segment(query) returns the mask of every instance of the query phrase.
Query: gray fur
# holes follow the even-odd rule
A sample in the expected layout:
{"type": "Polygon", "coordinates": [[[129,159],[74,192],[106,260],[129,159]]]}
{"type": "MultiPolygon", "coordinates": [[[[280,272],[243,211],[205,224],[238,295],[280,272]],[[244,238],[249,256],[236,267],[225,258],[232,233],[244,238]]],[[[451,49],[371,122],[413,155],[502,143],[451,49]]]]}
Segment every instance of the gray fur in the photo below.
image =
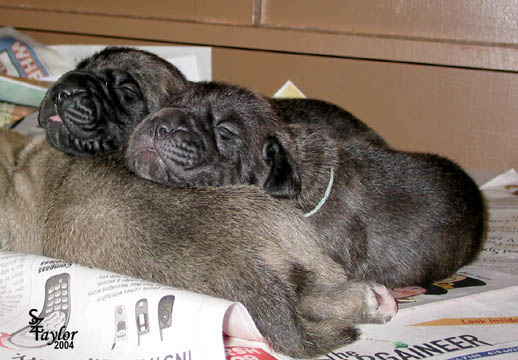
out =
{"type": "Polygon", "coordinates": [[[333,136],[339,139],[346,139],[353,138],[382,146],[388,146],[384,139],[372,129],[349,112],[329,102],[315,99],[297,98],[272,98],[267,100],[269,101],[279,120],[289,124],[298,123],[321,126],[324,126],[332,130],[328,132],[328,136],[333,136]]]}
{"type": "Polygon", "coordinates": [[[145,119],[131,135],[126,156],[129,167],[138,175],[154,181],[183,186],[217,186],[235,184],[255,184],[273,196],[283,199],[304,212],[310,212],[323,197],[330,180],[331,168],[334,172],[334,183],[329,197],[322,207],[308,219],[316,228],[322,240],[320,244],[332,258],[343,266],[348,274],[358,280],[374,280],[389,286],[426,284],[446,277],[473,259],[480,248],[485,229],[485,208],[481,194],[473,180],[458,166],[448,159],[436,155],[398,151],[381,142],[365,141],[365,137],[337,135],[325,121],[303,121],[287,123],[279,119],[269,100],[242,88],[213,82],[197,84],[172,100],[168,106],[145,119]]]}

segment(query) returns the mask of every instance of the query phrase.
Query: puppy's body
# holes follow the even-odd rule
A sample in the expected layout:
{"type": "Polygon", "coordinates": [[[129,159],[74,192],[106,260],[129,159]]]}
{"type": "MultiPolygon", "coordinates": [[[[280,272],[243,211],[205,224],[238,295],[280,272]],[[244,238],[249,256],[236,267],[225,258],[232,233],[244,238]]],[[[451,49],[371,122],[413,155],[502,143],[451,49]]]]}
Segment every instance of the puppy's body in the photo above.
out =
{"type": "Polygon", "coordinates": [[[296,163],[300,164],[301,192],[290,200],[299,208],[308,214],[324,195],[330,179],[330,169],[334,170],[334,180],[329,197],[322,207],[308,218],[327,239],[323,244],[329,254],[357,279],[376,280],[388,286],[427,284],[445,278],[473,259],[479,251],[484,233],[484,205],[480,192],[472,179],[450,160],[432,154],[403,152],[358,141],[352,138],[346,141],[341,141],[325,135],[325,130],[315,126],[304,126],[297,129],[293,138],[297,152],[294,156],[296,163]]]}
{"type": "Polygon", "coordinates": [[[394,302],[384,287],[370,283],[349,282],[342,268],[317,249],[315,234],[293,209],[265,195],[261,190],[246,186],[211,189],[178,189],[146,181],[129,173],[116,157],[88,158],[70,157],[50,147],[42,137],[28,144],[26,139],[12,132],[0,131],[0,234],[2,249],[40,254],[241,302],[248,308],[259,329],[273,348],[290,356],[307,357],[328,351],[357,337],[354,323],[385,321],[394,314],[394,302]]]}
{"type": "Polygon", "coordinates": [[[460,168],[447,159],[433,155],[402,152],[353,136],[345,138],[335,136],[325,123],[306,121],[289,124],[280,121],[268,101],[244,89],[217,83],[200,83],[174,100],[169,106],[144,120],[131,135],[127,155],[128,165],[138,175],[155,181],[179,185],[201,185],[256,184],[273,196],[286,199],[294,206],[306,212],[322,239],[320,245],[356,279],[373,279],[389,286],[423,284],[446,277],[473,258],[479,248],[484,229],[484,205],[478,187],[460,168]],[[329,188],[329,197],[318,207],[329,188]]]}

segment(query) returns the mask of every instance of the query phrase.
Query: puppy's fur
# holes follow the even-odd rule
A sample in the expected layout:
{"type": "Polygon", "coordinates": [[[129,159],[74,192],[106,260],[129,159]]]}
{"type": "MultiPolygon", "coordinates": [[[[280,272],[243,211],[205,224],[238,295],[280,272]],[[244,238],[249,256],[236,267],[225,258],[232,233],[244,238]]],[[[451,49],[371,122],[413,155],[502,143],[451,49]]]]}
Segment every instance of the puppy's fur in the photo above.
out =
{"type": "Polygon", "coordinates": [[[404,152],[351,136],[344,138],[334,136],[323,122],[301,122],[288,124],[279,120],[269,101],[244,89],[217,83],[199,83],[173,100],[169,106],[148,117],[132,133],[127,153],[128,166],[139,176],[159,182],[177,185],[213,186],[235,184],[255,184],[275,197],[286,199],[295,207],[309,213],[325,195],[333,171],[334,180],[329,197],[315,214],[308,217],[322,238],[321,246],[357,280],[376,280],[388,286],[426,284],[445,277],[473,259],[480,247],[484,231],[484,203],[477,186],[467,174],[451,161],[436,155],[404,152]]]}
{"type": "Polygon", "coordinates": [[[279,120],[289,124],[298,123],[321,126],[328,128],[328,135],[333,136],[339,139],[346,139],[353,138],[359,141],[363,141],[382,146],[388,146],[384,139],[372,129],[349,112],[331,103],[324,101],[315,99],[295,98],[268,98],[269,101],[279,120]]]}
{"type": "Polygon", "coordinates": [[[49,146],[43,137],[30,141],[14,132],[0,130],[0,229],[1,249],[39,254],[89,266],[96,267],[165,284],[241,302],[248,308],[259,329],[274,349],[293,357],[308,357],[327,352],[340,345],[353,341],[358,336],[353,324],[364,322],[384,322],[395,314],[395,303],[385,287],[373,283],[350,282],[341,267],[318,250],[317,236],[296,210],[268,196],[256,187],[242,186],[208,189],[179,189],[143,180],[130,173],[117,157],[70,157],[49,146]]]}
{"type": "MultiPolygon", "coordinates": [[[[164,106],[170,97],[182,92],[192,84],[172,64],[153,54],[142,50],[125,47],[109,47],[79,62],[76,69],[65,74],[49,89],[40,107],[38,122],[45,130],[49,143],[67,154],[83,156],[104,154],[124,150],[129,134],[144,117],[164,106]]],[[[289,122],[326,123],[337,135],[345,138],[352,136],[376,143],[384,143],[383,139],[371,129],[349,113],[327,102],[307,99],[269,99],[280,119],[289,122]]]]}
{"type": "Polygon", "coordinates": [[[189,83],[173,65],[156,55],[145,51],[124,47],[109,47],[77,64],[76,69],[65,74],[49,89],[40,107],[38,122],[46,131],[47,138],[51,145],[68,154],[84,156],[94,154],[101,154],[117,151],[123,148],[131,130],[148,114],[161,108],[169,97],[184,90],[189,83]]]}

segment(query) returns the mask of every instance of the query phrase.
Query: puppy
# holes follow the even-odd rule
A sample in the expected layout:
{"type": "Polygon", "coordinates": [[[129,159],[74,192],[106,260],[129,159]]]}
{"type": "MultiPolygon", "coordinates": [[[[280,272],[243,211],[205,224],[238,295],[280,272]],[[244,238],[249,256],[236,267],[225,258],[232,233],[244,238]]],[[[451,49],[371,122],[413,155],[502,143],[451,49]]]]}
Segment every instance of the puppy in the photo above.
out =
{"type": "Polygon", "coordinates": [[[330,351],[357,338],[355,324],[365,322],[385,322],[396,313],[395,303],[385,287],[371,282],[351,282],[341,267],[326,256],[317,246],[318,236],[295,209],[270,197],[257,187],[239,186],[205,189],[180,189],[143,180],[131,174],[118,157],[71,157],[52,148],[42,136],[31,141],[13,132],[0,129],[0,249],[43,255],[116,272],[164,284],[241,302],[246,306],[261,332],[274,350],[295,357],[310,357],[330,351]]]}
{"type": "MultiPolygon", "coordinates": [[[[38,120],[40,126],[45,129],[47,139],[51,145],[68,154],[81,156],[100,155],[125,149],[129,134],[144,117],[164,106],[170,97],[182,92],[193,83],[186,80],[176,67],[158,56],[142,50],[125,47],[108,47],[79,63],[76,69],[65,74],[50,88],[41,104],[38,120]]],[[[324,122],[336,132],[337,136],[346,137],[353,136],[377,143],[384,143],[383,139],[366,125],[347,112],[329,103],[317,100],[295,99],[270,99],[279,117],[287,122],[324,122]]]]}
{"type": "Polygon", "coordinates": [[[138,176],[158,182],[183,186],[217,186],[235,184],[252,184],[260,187],[273,197],[284,199],[294,207],[302,210],[322,238],[320,245],[353,279],[378,281],[388,286],[397,286],[426,284],[446,277],[472,260],[480,248],[485,226],[484,218],[485,208],[481,194],[472,179],[454,163],[440,156],[399,151],[351,136],[346,139],[333,136],[326,124],[305,122],[287,124],[279,120],[269,101],[245,89],[218,83],[200,83],[173,99],[169,106],[149,116],[132,132],[126,154],[127,164],[138,176]]]}
{"type": "Polygon", "coordinates": [[[187,87],[189,83],[176,67],[158,56],[145,51],[124,47],[109,47],[77,64],[76,69],[65,74],[49,89],[41,104],[38,119],[39,124],[45,131],[50,144],[60,150],[69,154],[82,156],[107,153],[119,150],[125,146],[129,133],[146,115],[159,109],[170,96],[182,91],[187,87]]]}
{"type": "Polygon", "coordinates": [[[276,114],[278,119],[289,124],[294,123],[299,123],[323,126],[328,129],[328,135],[333,136],[339,139],[345,139],[354,138],[358,141],[365,141],[369,143],[381,146],[388,146],[385,140],[376,132],[349,112],[329,102],[315,99],[293,98],[269,98],[268,100],[276,114]]]}

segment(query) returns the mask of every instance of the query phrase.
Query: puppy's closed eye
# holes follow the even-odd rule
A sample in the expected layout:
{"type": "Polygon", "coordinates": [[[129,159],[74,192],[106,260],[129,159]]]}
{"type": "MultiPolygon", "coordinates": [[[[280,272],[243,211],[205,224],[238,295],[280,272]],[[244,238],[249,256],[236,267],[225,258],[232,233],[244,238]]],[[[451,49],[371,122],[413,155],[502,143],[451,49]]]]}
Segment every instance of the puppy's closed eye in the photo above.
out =
{"type": "Polygon", "coordinates": [[[239,136],[239,130],[232,122],[228,121],[223,121],[216,124],[215,129],[215,130],[221,138],[223,140],[231,140],[239,136]]]}
{"type": "Polygon", "coordinates": [[[141,97],[141,93],[140,90],[136,84],[130,81],[125,81],[114,88],[119,98],[123,101],[127,103],[128,103],[136,99],[141,97]]]}

